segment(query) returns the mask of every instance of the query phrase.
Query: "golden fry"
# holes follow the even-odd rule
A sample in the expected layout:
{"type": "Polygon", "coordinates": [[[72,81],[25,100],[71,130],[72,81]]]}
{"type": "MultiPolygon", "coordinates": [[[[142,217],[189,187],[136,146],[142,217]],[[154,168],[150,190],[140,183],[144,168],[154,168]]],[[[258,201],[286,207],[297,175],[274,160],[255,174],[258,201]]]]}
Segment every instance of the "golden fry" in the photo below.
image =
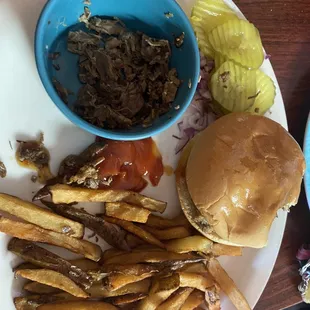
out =
{"type": "Polygon", "coordinates": [[[27,262],[24,262],[20,264],[13,268],[13,270],[14,272],[21,269],[37,269],[41,268],[31,263],[27,262]]]}
{"type": "Polygon", "coordinates": [[[141,245],[145,245],[146,244],[145,241],[138,237],[130,233],[127,233],[125,239],[130,249],[133,249],[141,245]]]}
{"type": "MultiPolygon", "coordinates": [[[[102,260],[105,261],[110,258],[118,255],[124,254],[127,252],[119,250],[113,248],[109,248],[111,249],[108,249],[104,251],[102,256],[102,260]]],[[[94,269],[96,269],[95,267],[94,269]]]]}
{"type": "Polygon", "coordinates": [[[18,270],[15,274],[27,279],[57,288],[69,293],[74,296],[84,298],[86,298],[90,296],[85,292],[71,280],[65,276],[57,272],[52,270],[42,269],[35,270],[31,269],[26,269],[24,270],[18,270]]]}
{"type": "Polygon", "coordinates": [[[193,255],[188,253],[184,254],[175,253],[164,251],[151,251],[149,252],[133,252],[127,253],[113,257],[110,258],[104,261],[105,264],[123,264],[125,261],[127,265],[128,264],[144,263],[148,262],[151,263],[155,263],[173,260],[183,260],[192,259],[196,257],[193,255]]]}
{"type": "Polygon", "coordinates": [[[213,255],[216,256],[242,256],[242,248],[240,247],[232,246],[216,243],[214,243],[211,250],[213,255]]]}
{"type": "Polygon", "coordinates": [[[207,269],[204,263],[195,263],[193,264],[189,264],[184,266],[184,267],[180,270],[184,272],[195,273],[203,274],[208,273],[207,269]]]}
{"type": "Polygon", "coordinates": [[[209,271],[222,290],[229,298],[237,309],[248,310],[246,309],[251,309],[248,303],[243,295],[237,287],[233,281],[215,258],[211,258],[207,266],[209,271]]]}
{"type": "Polygon", "coordinates": [[[202,236],[196,235],[197,236],[192,236],[180,239],[177,239],[170,241],[167,242],[166,245],[167,250],[178,253],[187,253],[193,251],[200,252],[208,254],[212,248],[213,242],[207,238],[202,236]]]}
{"type": "Polygon", "coordinates": [[[104,302],[96,301],[72,301],[70,302],[63,302],[59,303],[45,304],[36,308],[39,310],[66,310],[70,309],[79,310],[116,310],[118,309],[114,306],[110,304],[104,302]]]}
{"type": "Polygon", "coordinates": [[[57,288],[51,286],[36,282],[27,282],[23,287],[23,289],[29,292],[37,294],[55,294],[61,292],[61,290],[57,288]]]}
{"type": "Polygon", "coordinates": [[[220,290],[217,284],[212,287],[207,289],[205,293],[205,300],[209,310],[219,310],[221,309],[220,298],[219,294],[220,290]]]}
{"type": "Polygon", "coordinates": [[[72,294],[64,293],[59,293],[61,294],[49,295],[31,295],[23,297],[20,297],[14,298],[14,305],[15,303],[16,310],[34,310],[38,309],[39,306],[44,304],[47,303],[63,301],[70,301],[79,300],[80,298],[70,295],[72,294]]]}
{"type": "Polygon", "coordinates": [[[148,296],[146,293],[136,293],[134,294],[128,294],[121,296],[111,297],[106,299],[106,301],[115,305],[124,305],[138,301],[148,296]]]}
{"type": "Polygon", "coordinates": [[[84,271],[87,271],[96,269],[100,268],[100,265],[98,263],[88,259],[82,258],[80,259],[70,260],[71,264],[79,268],[84,271]]]}
{"type": "Polygon", "coordinates": [[[180,309],[181,310],[193,310],[201,304],[204,300],[204,292],[198,290],[194,290],[189,296],[184,303],[180,309]]]}
{"type": "Polygon", "coordinates": [[[105,203],[105,214],[108,216],[116,218],[123,220],[142,223],[146,223],[149,215],[150,215],[151,211],[144,208],[139,207],[135,206],[122,202],[107,203],[109,202],[105,203]]]}
{"type": "Polygon", "coordinates": [[[195,288],[201,291],[205,292],[207,288],[211,287],[214,285],[214,281],[211,276],[196,274],[198,273],[182,272],[178,272],[178,273],[180,277],[180,287],[188,287],[195,288]]]}
{"type": "Polygon", "coordinates": [[[173,310],[179,310],[184,303],[188,297],[192,292],[195,289],[191,288],[179,288],[178,290],[157,308],[155,309],[158,310],[168,310],[166,309],[173,310]]]}
{"type": "Polygon", "coordinates": [[[190,227],[190,225],[188,221],[184,215],[183,214],[183,213],[172,219],[163,218],[163,217],[152,214],[150,214],[146,223],[147,226],[161,229],[170,228],[178,226],[181,226],[190,227]]]}
{"type": "Polygon", "coordinates": [[[180,280],[178,274],[174,274],[168,277],[157,279],[154,281],[149,293],[149,296],[142,300],[138,306],[138,310],[154,310],[162,303],[167,299],[179,288],[180,284],[180,280]]]}
{"type": "Polygon", "coordinates": [[[174,239],[183,238],[187,237],[191,235],[191,233],[186,227],[180,226],[163,229],[162,230],[144,225],[143,228],[144,229],[151,233],[154,236],[160,240],[169,240],[174,239]]]}
{"type": "Polygon", "coordinates": [[[37,206],[31,203],[10,195],[0,193],[0,210],[8,213],[45,229],[46,229],[61,233],[74,237],[78,238],[82,238],[84,234],[84,226],[81,224],[51,212],[43,208],[37,206]]]}
{"type": "Polygon", "coordinates": [[[134,275],[114,274],[110,275],[104,279],[104,283],[106,284],[107,289],[112,291],[117,290],[123,287],[128,284],[137,282],[153,276],[153,272],[148,272],[150,273],[145,273],[138,276],[134,275]]]}
{"type": "Polygon", "coordinates": [[[94,190],[85,188],[81,188],[73,187],[67,185],[57,184],[58,185],[49,186],[49,190],[51,193],[53,202],[57,204],[60,203],[65,203],[69,204],[75,202],[124,202],[138,206],[143,207],[151,211],[163,213],[166,208],[166,203],[161,201],[144,196],[135,192],[128,191],[110,190],[94,190]]]}
{"type": "Polygon", "coordinates": [[[94,285],[89,289],[86,291],[90,294],[91,298],[105,298],[119,296],[130,294],[136,294],[140,293],[147,294],[149,290],[150,284],[151,283],[150,279],[146,279],[141,281],[129,284],[117,290],[111,291],[110,291],[106,288],[101,285],[103,284],[96,284],[94,285]]]}
{"type": "Polygon", "coordinates": [[[102,218],[108,222],[115,224],[119,226],[133,234],[136,235],[146,242],[157,246],[163,248],[166,246],[151,234],[138,226],[130,222],[110,217],[105,216],[102,218]]]}
{"type": "Polygon", "coordinates": [[[73,252],[83,255],[88,258],[92,260],[96,261],[100,260],[101,256],[101,248],[97,245],[93,244],[88,241],[75,238],[59,233],[49,230],[47,230],[32,224],[23,223],[11,220],[0,216],[0,231],[7,234],[18,238],[36,242],[48,243],[49,244],[54,245],[65,248],[73,252]]]}

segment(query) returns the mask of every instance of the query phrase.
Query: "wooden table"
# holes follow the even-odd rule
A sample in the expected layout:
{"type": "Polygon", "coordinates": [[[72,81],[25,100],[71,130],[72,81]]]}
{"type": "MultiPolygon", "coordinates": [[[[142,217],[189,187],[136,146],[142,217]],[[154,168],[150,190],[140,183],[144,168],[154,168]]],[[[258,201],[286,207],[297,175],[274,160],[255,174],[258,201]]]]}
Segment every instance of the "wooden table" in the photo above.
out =
{"type": "MultiPolygon", "coordinates": [[[[305,127],[310,108],[310,0],[235,0],[236,3],[248,19],[255,24],[260,31],[263,43],[267,53],[271,55],[271,61],[279,82],[285,104],[290,132],[302,147],[305,127]]],[[[310,213],[308,209],[304,191],[302,193],[298,205],[292,209],[288,217],[286,229],[283,241],[277,261],[270,279],[257,305],[254,310],[274,310],[283,309],[301,302],[301,298],[297,290],[300,279],[297,272],[298,266],[295,257],[298,247],[305,242],[310,242],[310,213]]]]}

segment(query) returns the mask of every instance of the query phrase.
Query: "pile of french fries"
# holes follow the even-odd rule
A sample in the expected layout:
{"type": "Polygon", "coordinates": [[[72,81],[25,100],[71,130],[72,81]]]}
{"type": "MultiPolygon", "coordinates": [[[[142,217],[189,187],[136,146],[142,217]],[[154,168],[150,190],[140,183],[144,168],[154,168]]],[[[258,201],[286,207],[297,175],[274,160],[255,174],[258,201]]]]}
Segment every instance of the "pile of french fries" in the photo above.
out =
{"type": "MultiPolygon", "coordinates": [[[[50,195],[51,201],[42,201],[51,211],[34,204],[6,194],[0,194],[0,210],[18,218],[18,221],[0,215],[0,231],[13,237],[7,248],[25,261],[14,269],[15,275],[30,280],[23,286],[28,295],[13,299],[17,310],[60,310],[65,309],[88,310],[130,309],[145,310],[179,310],[202,309],[206,306],[212,310],[220,309],[219,291],[223,291],[231,300],[237,309],[251,309],[242,294],[215,258],[222,255],[238,256],[242,255],[241,248],[214,243],[194,230],[182,214],[171,220],[154,214],[156,212],[164,213],[166,207],[165,203],[133,192],[109,190],[93,190],[57,184],[46,188],[50,195]],[[39,242],[64,248],[84,257],[76,260],[67,260],[41,247],[39,242]],[[84,227],[88,227],[114,247],[103,252],[99,245],[84,240],[84,227]],[[104,202],[104,214],[93,215],[73,205],[79,202],[104,202]]],[[[41,199],[40,195],[35,195],[36,199],[41,199]]]]}

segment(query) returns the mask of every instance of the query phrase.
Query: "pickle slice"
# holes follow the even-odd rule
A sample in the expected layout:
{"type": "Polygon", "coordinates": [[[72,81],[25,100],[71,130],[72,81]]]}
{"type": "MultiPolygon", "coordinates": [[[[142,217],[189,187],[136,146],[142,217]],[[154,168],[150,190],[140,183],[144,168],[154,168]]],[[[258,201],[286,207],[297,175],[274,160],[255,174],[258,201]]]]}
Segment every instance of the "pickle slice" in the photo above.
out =
{"type": "Polygon", "coordinates": [[[274,103],[276,92],[275,86],[273,80],[268,76],[260,70],[256,70],[256,86],[257,96],[256,96],[254,104],[247,111],[254,114],[263,115],[267,112],[267,110],[271,108],[271,107],[274,103]]]}
{"type": "Polygon", "coordinates": [[[219,69],[222,64],[228,60],[227,58],[220,53],[216,53],[214,54],[214,58],[215,68],[216,70],[219,69]]]}
{"type": "Polygon", "coordinates": [[[228,20],[238,19],[233,10],[222,0],[198,0],[194,6],[192,10],[192,15],[201,19],[201,25],[204,30],[206,34],[216,27],[227,22],[228,20]]]}
{"type": "Polygon", "coordinates": [[[202,27],[202,19],[194,16],[192,16],[191,19],[191,23],[195,32],[198,43],[199,48],[201,52],[202,52],[204,56],[212,58],[214,57],[214,52],[212,48],[208,42],[204,31],[202,27]]]}
{"type": "Polygon", "coordinates": [[[235,112],[241,112],[251,108],[254,103],[256,96],[256,72],[252,70],[249,70],[231,61],[225,61],[220,67],[212,76],[210,84],[210,88],[213,98],[221,107],[224,113],[235,112]]]}
{"type": "Polygon", "coordinates": [[[256,27],[252,24],[245,20],[231,20],[215,28],[207,35],[207,39],[213,49],[224,56],[248,68],[255,69],[260,67],[264,60],[264,54],[260,36],[256,27]]]}

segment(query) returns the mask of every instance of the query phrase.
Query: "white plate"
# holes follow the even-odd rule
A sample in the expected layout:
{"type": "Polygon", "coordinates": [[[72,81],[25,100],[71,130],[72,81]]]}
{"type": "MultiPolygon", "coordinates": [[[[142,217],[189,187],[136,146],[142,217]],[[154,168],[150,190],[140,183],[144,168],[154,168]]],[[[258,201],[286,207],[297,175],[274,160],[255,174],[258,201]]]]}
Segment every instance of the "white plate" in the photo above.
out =
{"type": "MultiPolygon", "coordinates": [[[[0,80],[1,89],[0,94],[1,117],[0,152],[0,158],[7,167],[8,173],[7,178],[0,180],[0,191],[15,195],[30,200],[39,186],[29,181],[32,173],[18,166],[14,159],[15,139],[34,138],[42,131],[45,135],[45,143],[51,154],[51,165],[54,173],[60,162],[66,155],[79,152],[93,141],[94,137],[71,124],[54,105],[46,93],[39,79],[35,64],[33,50],[33,37],[35,26],[41,10],[46,0],[0,0],[1,17],[0,38],[1,42],[0,57],[1,61],[0,80]],[[13,144],[14,151],[10,148],[9,140],[13,144]]],[[[225,258],[221,259],[224,266],[249,301],[250,305],[254,307],[266,284],[276,259],[281,242],[286,220],[286,213],[280,212],[272,227],[268,246],[261,250],[246,249],[242,258],[225,258]]],[[[21,280],[14,280],[12,269],[20,260],[6,250],[9,237],[0,233],[0,293],[1,309],[6,310],[15,309],[11,298],[21,294],[21,280]]],[[[164,177],[157,188],[147,188],[146,193],[169,202],[168,215],[176,214],[180,210],[176,192],[174,177],[164,177]]],[[[155,138],[163,155],[164,163],[175,167],[177,160],[174,151],[176,141],[172,138],[172,134],[178,134],[175,126],[155,138]]],[[[274,79],[277,89],[277,96],[271,114],[266,115],[287,128],[286,116],[280,90],[273,71],[269,61],[265,61],[262,69],[274,79]]],[[[179,0],[184,9],[188,14],[194,0],[179,0]]],[[[223,310],[234,309],[224,296],[223,310]]],[[[228,2],[240,15],[241,13],[233,3],[228,2]]],[[[92,207],[95,213],[99,208],[92,207]]]]}

